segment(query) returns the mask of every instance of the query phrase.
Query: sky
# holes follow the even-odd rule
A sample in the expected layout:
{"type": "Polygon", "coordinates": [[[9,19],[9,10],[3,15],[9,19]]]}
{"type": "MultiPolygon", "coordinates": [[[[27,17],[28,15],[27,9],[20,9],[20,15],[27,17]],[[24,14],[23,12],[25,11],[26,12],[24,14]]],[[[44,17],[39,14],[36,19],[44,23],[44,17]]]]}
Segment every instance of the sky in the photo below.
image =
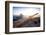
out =
{"type": "Polygon", "coordinates": [[[13,7],[13,15],[18,15],[22,14],[26,16],[31,16],[36,13],[40,13],[40,8],[30,7],[13,7]]]}

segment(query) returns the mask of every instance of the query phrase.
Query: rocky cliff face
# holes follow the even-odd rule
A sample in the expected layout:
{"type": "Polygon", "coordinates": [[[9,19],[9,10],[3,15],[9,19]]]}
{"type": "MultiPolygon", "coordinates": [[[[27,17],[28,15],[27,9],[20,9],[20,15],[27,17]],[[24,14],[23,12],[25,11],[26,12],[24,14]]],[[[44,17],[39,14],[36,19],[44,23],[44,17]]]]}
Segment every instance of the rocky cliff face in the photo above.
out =
{"type": "MultiPolygon", "coordinates": [[[[28,18],[24,17],[18,20],[18,21],[13,21],[13,28],[19,28],[19,27],[40,27],[40,16],[37,17],[33,17],[34,15],[33,16],[28,16],[28,18]]],[[[36,14],[35,14],[36,15],[36,14]]]]}
{"type": "Polygon", "coordinates": [[[29,19],[31,18],[28,19],[24,18],[26,19],[21,19],[17,21],[14,21],[13,24],[14,29],[16,27],[40,27],[40,17],[36,17],[36,18],[31,19],[33,18],[29,19]]]}

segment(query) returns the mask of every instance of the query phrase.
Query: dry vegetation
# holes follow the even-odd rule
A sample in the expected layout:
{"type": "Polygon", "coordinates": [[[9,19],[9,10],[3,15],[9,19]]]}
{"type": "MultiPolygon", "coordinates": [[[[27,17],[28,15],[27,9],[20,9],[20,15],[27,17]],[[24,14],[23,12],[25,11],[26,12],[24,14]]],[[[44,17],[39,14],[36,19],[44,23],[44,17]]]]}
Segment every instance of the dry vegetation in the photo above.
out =
{"type": "Polygon", "coordinates": [[[13,21],[14,25],[13,23],[13,28],[17,27],[15,28],[20,27],[39,27],[40,25],[40,17],[32,17],[34,16],[38,14],[39,13],[34,14],[33,16],[29,16],[29,18],[25,20],[26,19],[21,19],[17,21],[13,21]]]}

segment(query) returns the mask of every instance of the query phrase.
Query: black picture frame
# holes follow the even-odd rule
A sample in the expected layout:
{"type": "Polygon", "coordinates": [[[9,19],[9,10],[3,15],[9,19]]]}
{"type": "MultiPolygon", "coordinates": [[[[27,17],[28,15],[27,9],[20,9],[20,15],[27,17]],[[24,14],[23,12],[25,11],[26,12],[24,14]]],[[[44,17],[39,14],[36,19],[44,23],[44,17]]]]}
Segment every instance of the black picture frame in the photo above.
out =
{"type": "Polygon", "coordinates": [[[5,33],[7,34],[11,34],[22,33],[27,33],[38,32],[44,32],[45,30],[45,3],[41,3],[31,2],[26,2],[14,1],[5,1],[5,33]],[[43,23],[44,27],[43,30],[35,31],[29,31],[17,32],[9,32],[9,3],[18,3],[29,4],[37,4],[35,5],[39,4],[37,5],[43,5],[43,12],[44,12],[43,16],[44,22],[43,20],[44,25],[43,23]]]}

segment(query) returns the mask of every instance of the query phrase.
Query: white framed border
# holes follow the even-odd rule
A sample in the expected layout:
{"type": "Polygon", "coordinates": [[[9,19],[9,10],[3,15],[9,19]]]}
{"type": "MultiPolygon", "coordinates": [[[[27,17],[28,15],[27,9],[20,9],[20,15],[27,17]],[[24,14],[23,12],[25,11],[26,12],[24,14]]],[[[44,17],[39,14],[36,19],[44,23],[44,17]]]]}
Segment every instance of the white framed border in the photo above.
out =
{"type": "Polygon", "coordinates": [[[10,3],[9,6],[9,10],[10,8],[9,12],[10,16],[9,14],[9,21],[10,19],[9,24],[9,32],[18,32],[29,31],[36,31],[43,30],[43,5],[39,5],[29,4],[23,4],[19,3],[21,4],[17,3],[10,3]],[[20,28],[13,28],[13,9],[11,8],[16,7],[18,7],[16,6],[21,7],[37,7],[41,9],[40,12],[40,17],[41,15],[40,20],[41,20],[40,27],[32,27],[20,28]],[[20,6],[18,6],[18,5],[19,5],[20,6]]]}

